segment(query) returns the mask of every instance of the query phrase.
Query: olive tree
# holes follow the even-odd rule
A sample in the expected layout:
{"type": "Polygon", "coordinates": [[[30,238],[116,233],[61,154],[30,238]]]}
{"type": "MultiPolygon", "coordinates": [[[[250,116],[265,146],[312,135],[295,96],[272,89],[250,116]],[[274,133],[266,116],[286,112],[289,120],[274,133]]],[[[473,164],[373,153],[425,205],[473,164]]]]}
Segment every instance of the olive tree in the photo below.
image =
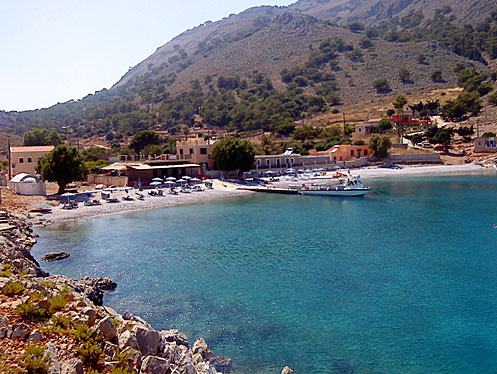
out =
{"type": "Polygon", "coordinates": [[[88,172],[81,154],[76,148],[65,145],[60,145],[56,147],[49,153],[38,161],[36,168],[36,172],[41,175],[42,179],[49,182],[56,182],[59,186],[58,194],[64,193],[66,185],[74,181],[82,181],[86,179],[88,172]]]}
{"type": "Polygon", "coordinates": [[[369,148],[371,148],[373,152],[373,156],[374,156],[380,159],[388,156],[388,152],[392,146],[392,144],[391,140],[388,136],[384,135],[374,135],[370,137],[369,144],[369,148]]]}
{"type": "Polygon", "coordinates": [[[224,171],[233,171],[238,170],[240,175],[245,171],[249,171],[252,167],[254,162],[255,152],[253,144],[246,140],[235,139],[231,137],[225,137],[215,144],[212,151],[212,155],[216,161],[217,167],[224,171]]]}

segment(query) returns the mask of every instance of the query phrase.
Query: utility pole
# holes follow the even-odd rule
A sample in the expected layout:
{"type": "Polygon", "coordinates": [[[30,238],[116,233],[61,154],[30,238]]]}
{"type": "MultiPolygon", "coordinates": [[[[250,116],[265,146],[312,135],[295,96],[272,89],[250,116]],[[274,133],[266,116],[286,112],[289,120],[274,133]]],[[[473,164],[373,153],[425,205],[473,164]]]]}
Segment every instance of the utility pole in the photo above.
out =
{"type": "Polygon", "coordinates": [[[8,140],[8,168],[9,182],[12,178],[11,163],[11,146],[10,137],[8,140]]]}
{"type": "Polygon", "coordinates": [[[346,121],[345,114],[343,111],[342,115],[343,113],[343,125],[344,137],[346,134],[346,121]]]}

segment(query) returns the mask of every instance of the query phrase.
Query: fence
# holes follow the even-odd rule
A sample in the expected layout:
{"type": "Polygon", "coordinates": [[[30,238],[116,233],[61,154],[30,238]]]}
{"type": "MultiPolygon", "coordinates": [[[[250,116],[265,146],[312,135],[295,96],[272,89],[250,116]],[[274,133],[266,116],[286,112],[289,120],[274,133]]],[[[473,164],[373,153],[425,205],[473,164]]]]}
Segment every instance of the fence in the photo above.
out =
{"type": "Polygon", "coordinates": [[[88,183],[95,184],[102,184],[106,186],[112,186],[123,187],[127,185],[128,181],[128,177],[126,176],[112,176],[98,175],[90,174],[87,179],[88,183]]]}

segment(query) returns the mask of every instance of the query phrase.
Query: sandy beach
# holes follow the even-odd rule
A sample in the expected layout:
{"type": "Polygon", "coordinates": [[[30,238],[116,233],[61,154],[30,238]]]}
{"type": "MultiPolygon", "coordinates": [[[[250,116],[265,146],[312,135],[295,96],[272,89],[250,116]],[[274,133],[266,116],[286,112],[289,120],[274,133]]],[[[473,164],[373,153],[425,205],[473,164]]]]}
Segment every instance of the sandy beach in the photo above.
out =
{"type": "Polygon", "coordinates": [[[123,213],[132,211],[162,208],[184,204],[191,204],[244,195],[253,193],[249,191],[238,190],[236,185],[226,182],[222,182],[218,180],[214,180],[213,189],[206,189],[202,192],[180,193],[176,195],[169,194],[165,191],[164,196],[149,196],[146,189],[143,193],[144,200],[136,200],[135,191],[130,191],[128,195],[122,191],[113,192],[111,196],[119,199],[120,203],[109,203],[101,200],[101,205],[91,206],[84,206],[81,202],[77,209],[68,210],[62,209],[62,203],[54,207],[51,213],[44,214],[40,213],[28,213],[34,225],[45,225],[53,223],[83,219],[98,216],[123,213]],[[121,198],[127,195],[133,197],[134,201],[123,201],[121,198]]]}

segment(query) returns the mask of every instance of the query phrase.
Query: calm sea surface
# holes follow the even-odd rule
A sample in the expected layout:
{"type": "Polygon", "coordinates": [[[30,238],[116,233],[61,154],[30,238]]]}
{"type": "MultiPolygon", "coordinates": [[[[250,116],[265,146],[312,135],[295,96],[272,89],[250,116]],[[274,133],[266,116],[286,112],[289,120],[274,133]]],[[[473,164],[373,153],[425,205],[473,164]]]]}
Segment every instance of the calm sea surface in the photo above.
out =
{"type": "Polygon", "coordinates": [[[103,217],[55,225],[36,231],[41,236],[33,251],[37,259],[47,252],[63,250],[72,254],[68,260],[42,265],[46,270],[74,277],[105,275],[118,282],[118,289],[105,297],[104,303],[122,312],[127,309],[146,318],[158,329],[180,328],[191,340],[203,336],[216,354],[232,357],[237,370],[247,373],[277,373],[286,364],[300,373],[497,373],[497,230],[497,178],[485,176],[385,180],[370,182],[375,190],[365,198],[349,199],[258,194],[224,201],[103,217]]]}

